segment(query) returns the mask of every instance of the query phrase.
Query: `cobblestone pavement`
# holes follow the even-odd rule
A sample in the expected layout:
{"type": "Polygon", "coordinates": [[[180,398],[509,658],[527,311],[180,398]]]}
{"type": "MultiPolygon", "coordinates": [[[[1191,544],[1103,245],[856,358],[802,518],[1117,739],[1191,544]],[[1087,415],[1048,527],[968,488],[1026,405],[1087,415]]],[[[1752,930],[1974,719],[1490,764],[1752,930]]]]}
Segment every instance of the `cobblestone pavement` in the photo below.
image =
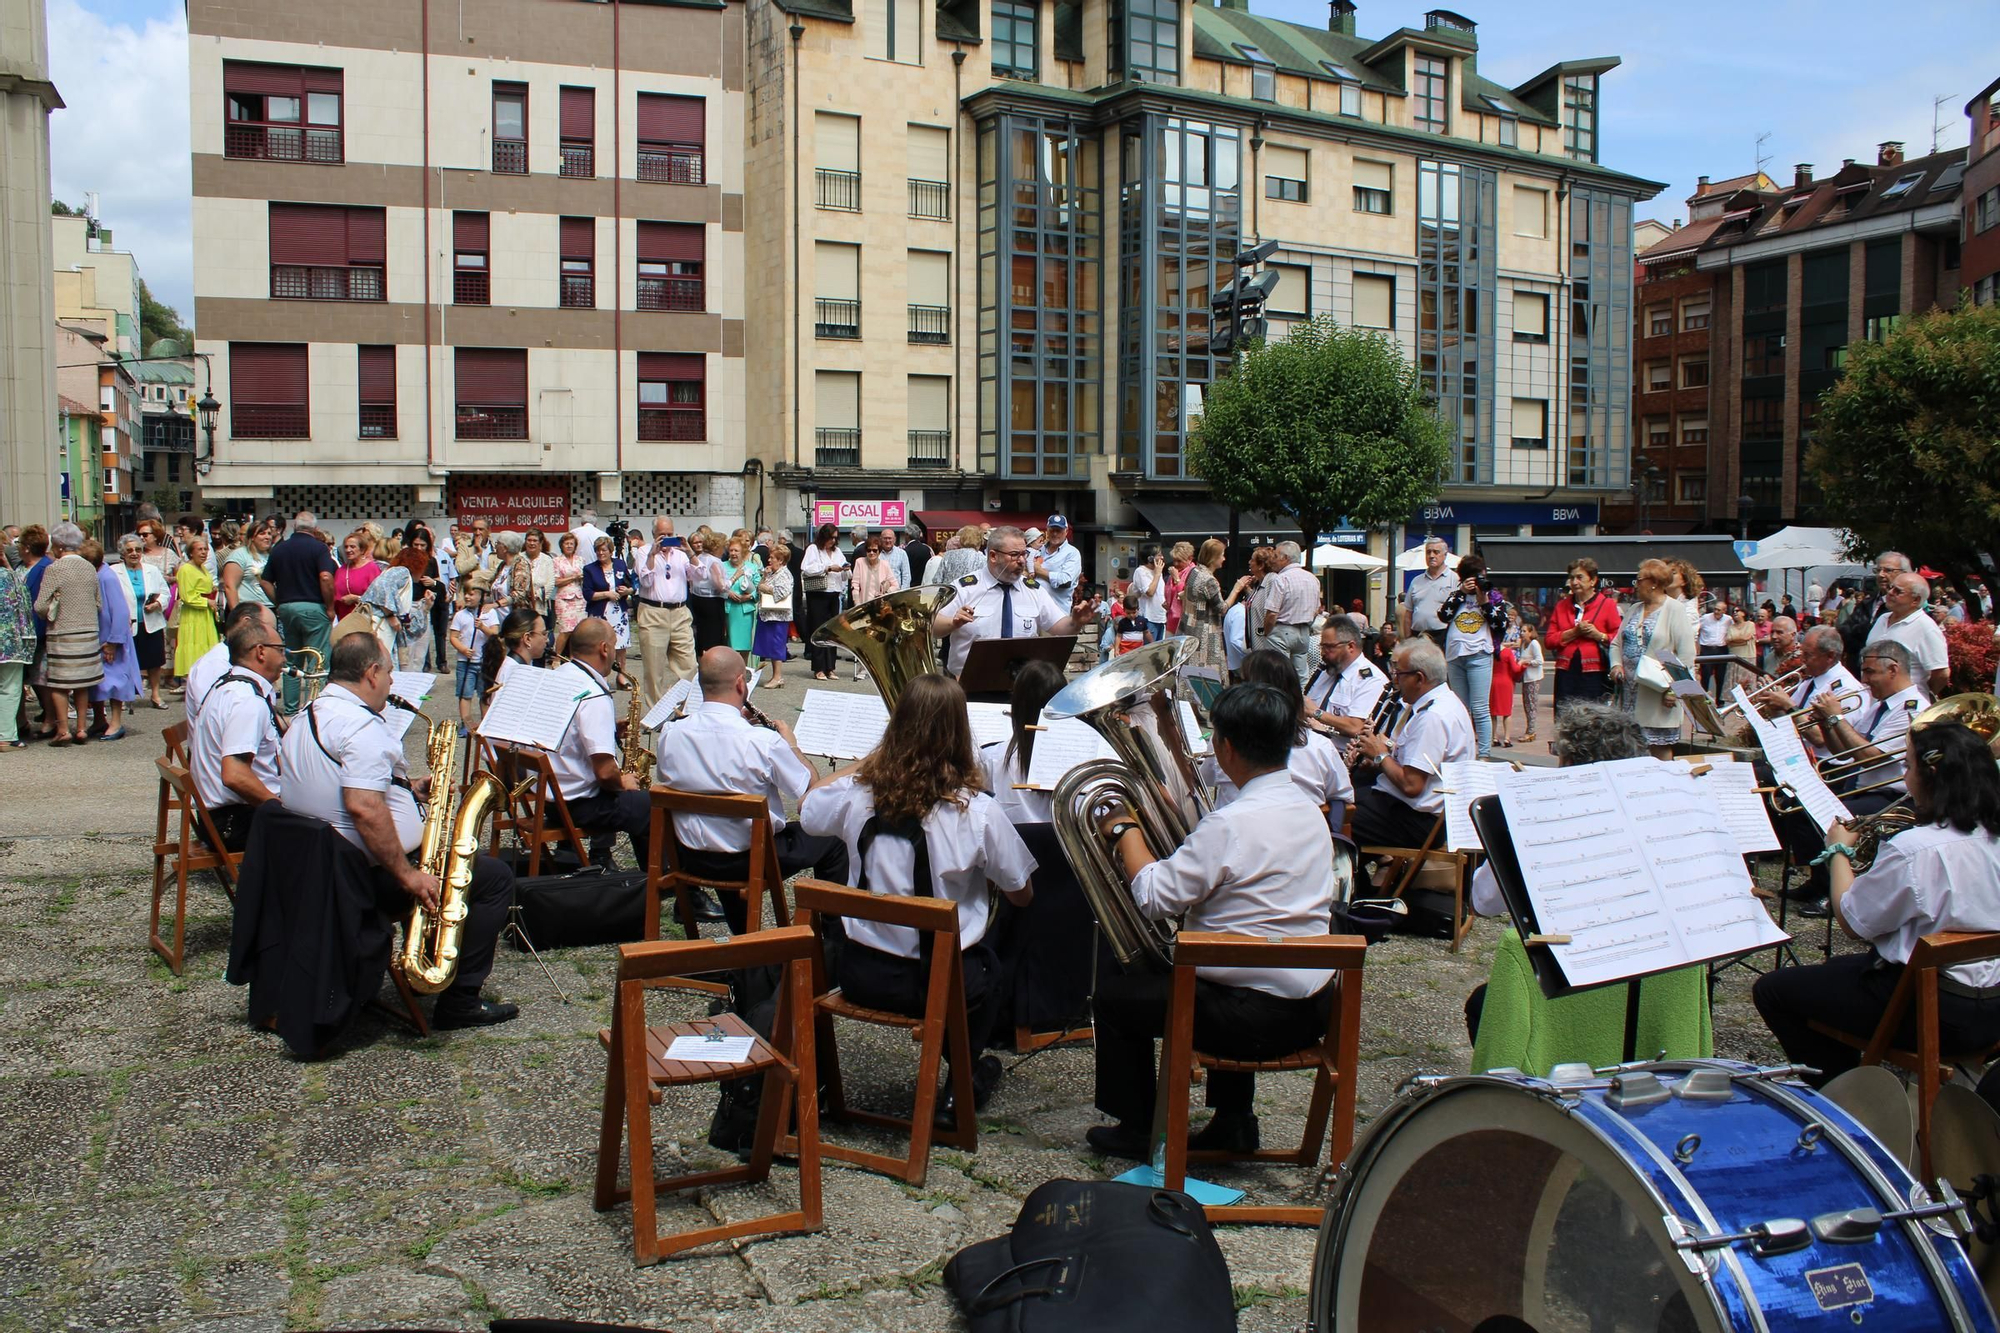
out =
{"type": "MultiPolygon", "coordinates": [[[[1088,1048],[1046,1050],[1011,1069],[982,1118],[978,1153],[936,1152],[921,1188],[833,1164],[825,1172],[825,1233],[717,1246],[643,1270],[631,1264],[629,1209],[593,1212],[590,1193],[605,1060],[594,1035],[608,1020],[609,946],[549,955],[572,1003],[560,1003],[528,959],[504,947],[488,990],[522,1003],[521,1018],[499,1028],[423,1040],[385,1019],[364,1018],[337,1059],[303,1064],[243,1021],[244,994],[222,982],[229,926],[227,900],[206,880],[193,891],[187,975],[175,979],[145,946],[158,734],[175,712],[140,712],[127,741],[72,750],[0,751],[0,1181],[0,1329],[258,1329],[398,1326],[479,1327],[497,1314],[628,1321],[677,1330],[930,1330],[962,1327],[939,1274],[960,1246],[1002,1232],[1036,1184],[1108,1171],[1081,1143],[1092,1123],[1088,1048]]],[[[1482,922],[1457,956],[1438,943],[1394,939],[1369,954],[1358,1096],[1365,1121],[1412,1072],[1462,1072],[1468,1058],[1460,1004],[1485,974],[1499,928],[1482,922]]],[[[1300,1327],[1315,1236],[1305,1229],[1249,1228],[1221,1232],[1246,1331],[1300,1327]]],[[[857,1103],[908,1107],[913,1056],[901,1034],[843,1026],[842,1059],[857,1103]]],[[[721,1163],[703,1141],[714,1097],[705,1090],[670,1094],[655,1119],[662,1168],[721,1163]]],[[[1775,1059],[1737,970],[1717,994],[1717,1046],[1723,1055],[1775,1059]]],[[[771,1210],[765,1191],[737,1189],[669,1202],[662,1230],[771,1210]]],[[[1259,1080],[1266,1140],[1298,1133],[1308,1082],[1294,1075],[1259,1080]]],[[[1213,1172],[1264,1202],[1311,1196],[1305,1172],[1213,1172]]],[[[795,661],[787,687],[758,696],[769,712],[793,715],[811,676],[795,661]]],[[[697,1013],[693,999],[662,997],[654,1021],[697,1013]]],[[[780,1166],[767,1194],[789,1198],[795,1174],[780,1166]]],[[[833,1126],[832,1138],[861,1143],[867,1135],[833,1126]]]]}

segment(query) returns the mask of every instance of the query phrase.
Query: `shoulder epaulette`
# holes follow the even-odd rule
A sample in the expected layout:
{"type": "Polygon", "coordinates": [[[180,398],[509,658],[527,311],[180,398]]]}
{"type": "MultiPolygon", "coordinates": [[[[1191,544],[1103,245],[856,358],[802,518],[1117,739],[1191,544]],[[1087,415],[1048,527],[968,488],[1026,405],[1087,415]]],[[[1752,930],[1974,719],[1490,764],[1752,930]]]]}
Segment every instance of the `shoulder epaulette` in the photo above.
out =
{"type": "Polygon", "coordinates": [[[977,584],[978,580],[978,576],[976,572],[963,575],[958,581],[959,585],[969,587],[977,584]]]}
{"type": "Polygon", "coordinates": [[[1040,585],[1037,579],[1031,575],[1024,575],[1021,581],[1023,585],[1029,588],[1038,588],[1040,585]]]}

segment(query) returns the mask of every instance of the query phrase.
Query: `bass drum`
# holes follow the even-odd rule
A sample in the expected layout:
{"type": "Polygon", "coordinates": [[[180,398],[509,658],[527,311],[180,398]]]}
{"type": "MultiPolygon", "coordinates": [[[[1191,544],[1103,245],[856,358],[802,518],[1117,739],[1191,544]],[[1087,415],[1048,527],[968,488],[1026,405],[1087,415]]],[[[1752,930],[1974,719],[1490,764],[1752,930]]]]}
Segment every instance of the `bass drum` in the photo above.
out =
{"type": "Polygon", "coordinates": [[[1849,1220],[1855,1235],[1838,1243],[1820,1238],[1810,1223],[1860,1209],[1886,1214],[1929,1201],[1895,1157],[1834,1103],[1808,1088],[1731,1061],[1683,1061],[1637,1066],[1616,1080],[1588,1075],[1566,1082],[1498,1074],[1420,1081],[1371,1127],[1343,1168],[1319,1237],[1313,1268],[1310,1327],[1318,1333],[1700,1333],[1852,1328],[1990,1333],[1996,1324],[1974,1272],[1944,1219],[1849,1220]],[[1745,1233],[1768,1222],[1796,1244],[1764,1247],[1745,1233]]]}

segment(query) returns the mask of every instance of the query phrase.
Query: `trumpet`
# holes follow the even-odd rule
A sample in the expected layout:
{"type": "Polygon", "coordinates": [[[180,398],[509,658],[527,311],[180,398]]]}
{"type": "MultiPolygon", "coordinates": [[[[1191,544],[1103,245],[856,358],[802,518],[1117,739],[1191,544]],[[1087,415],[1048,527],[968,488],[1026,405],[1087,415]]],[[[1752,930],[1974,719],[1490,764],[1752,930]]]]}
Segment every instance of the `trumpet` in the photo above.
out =
{"type": "MultiPolygon", "coordinates": [[[[2000,734],[2000,699],[1991,694],[1972,692],[1948,696],[1916,712],[1910,720],[1908,731],[1913,734],[1938,723],[1957,723],[1965,726],[1991,744],[1995,736],[2000,734]]],[[[1903,764],[1905,755],[1885,753],[1836,776],[1836,780],[1850,779],[1870,769],[1903,764]]],[[[1897,774],[1837,793],[1845,797],[1903,784],[1905,776],[1897,774]]],[[[1802,803],[1788,806],[1774,800],[1773,811],[1781,815],[1795,813],[1804,807],[1802,803]]],[[[1862,818],[1878,820],[1904,804],[1907,795],[1875,815],[1862,818]]],[[[1850,821],[1849,827],[1862,832],[1863,823],[1850,821]]],[[[1866,869],[1865,865],[1857,861],[1855,869],[1866,869]]]]}
{"type": "MultiPolygon", "coordinates": [[[[1754,701],[1761,696],[1782,688],[1788,690],[1796,686],[1799,679],[1803,678],[1805,668],[1800,666],[1777,677],[1768,679],[1754,688],[1746,691],[1747,696],[1754,701]]],[[[1718,710],[1718,717],[1726,717],[1731,713],[1739,710],[1740,706],[1732,702],[1718,710]]]]}

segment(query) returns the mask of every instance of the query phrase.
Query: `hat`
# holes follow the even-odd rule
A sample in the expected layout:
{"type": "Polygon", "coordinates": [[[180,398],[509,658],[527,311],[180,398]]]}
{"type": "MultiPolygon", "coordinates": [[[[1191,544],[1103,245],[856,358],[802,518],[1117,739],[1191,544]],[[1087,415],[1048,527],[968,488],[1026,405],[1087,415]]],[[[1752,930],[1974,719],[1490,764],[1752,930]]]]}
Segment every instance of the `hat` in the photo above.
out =
{"type": "Polygon", "coordinates": [[[1070,526],[1066,517],[1057,513],[1050,515],[1046,521],[1047,527],[1051,529],[1061,528],[1066,529],[1070,526]]]}
{"type": "Polygon", "coordinates": [[[1031,526],[1026,531],[1024,535],[1026,541],[1032,543],[1041,537],[1043,533],[1041,528],[1031,526]]]}

